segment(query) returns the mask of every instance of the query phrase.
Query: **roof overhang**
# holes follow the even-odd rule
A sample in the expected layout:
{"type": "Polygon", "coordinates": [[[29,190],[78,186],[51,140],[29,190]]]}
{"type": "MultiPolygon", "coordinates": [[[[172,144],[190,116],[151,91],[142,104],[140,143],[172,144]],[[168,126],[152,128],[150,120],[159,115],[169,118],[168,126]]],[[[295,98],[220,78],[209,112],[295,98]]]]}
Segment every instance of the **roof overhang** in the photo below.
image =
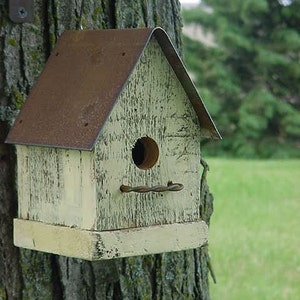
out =
{"type": "Polygon", "coordinates": [[[165,55],[188,96],[197,114],[201,129],[201,136],[220,140],[221,137],[212,119],[194,85],[182,61],[165,31],[160,28],[144,28],[142,29],[119,29],[76,31],[65,31],[58,41],[47,62],[45,67],[22,108],[6,140],[7,143],[87,150],[93,149],[101,130],[113,107],[151,37],[155,36],[165,55]]]}

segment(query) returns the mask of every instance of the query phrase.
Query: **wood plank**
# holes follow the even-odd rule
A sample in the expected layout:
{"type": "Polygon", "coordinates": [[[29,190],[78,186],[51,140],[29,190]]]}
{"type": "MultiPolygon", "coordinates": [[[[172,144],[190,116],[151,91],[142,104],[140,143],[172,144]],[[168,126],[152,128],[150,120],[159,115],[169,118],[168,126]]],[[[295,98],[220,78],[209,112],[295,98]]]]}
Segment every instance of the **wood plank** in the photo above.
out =
{"type": "Polygon", "coordinates": [[[148,227],[99,232],[83,230],[62,226],[57,226],[33,221],[18,219],[14,219],[14,244],[19,247],[73,257],[89,260],[98,260],[151,254],[184,250],[199,247],[208,242],[208,227],[204,221],[185,223],[180,224],[158,225],[148,227]]]}
{"type": "Polygon", "coordinates": [[[19,207],[19,217],[22,219],[29,219],[48,223],[79,227],[85,229],[94,229],[96,221],[96,191],[94,169],[94,153],[89,151],[84,151],[32,146],[17,145],[18,165],[18,185],[19,207]]]}
{"type": "Polygon", "coordinates": [[[200,191],[200,134],[197,116],[188,97],[161,49],[155,38],[152,38],[131,75],[103,129],[95,148],[96,156],[95,165],[98,203],[97,208],[97,230],[107,230],[134,227],[144,227],[156,224],[166,224],[199,221],[200,191]],[[135,165],[132,156],[132,149],[139,138],[148,136],[157,142],[159,150],[158,162],[149,170],[141,170],[135,165]],[[184,184],[184,189],[179,192],[173,192],[137,194],[133,193],[127,194],[121,193],[119,189],[122,184],[132,186],[147,185],[145,186],[166,185],[168,181],[178,182],[184,184]]]}

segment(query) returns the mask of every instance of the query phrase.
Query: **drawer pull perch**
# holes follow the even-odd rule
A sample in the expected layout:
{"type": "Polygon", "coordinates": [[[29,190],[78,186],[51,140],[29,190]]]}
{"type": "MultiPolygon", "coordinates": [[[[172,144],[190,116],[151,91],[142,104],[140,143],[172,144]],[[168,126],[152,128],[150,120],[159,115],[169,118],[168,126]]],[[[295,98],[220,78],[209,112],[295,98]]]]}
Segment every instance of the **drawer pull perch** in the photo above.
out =
{"type": "Polygon", "coordinates": [[[138,186],[134,187],[123,185],[120,186],[121,193],[122,192],[128,193],[130,192],[143,193],[152,192],[156,192],[175,191],[179,191],[183,189],[184,188],[183,184],[178,183],[174,183],[170,181],[169,181],[167,185],[167,186],[158,185],[150,187],[146,186],[138,186]]]}

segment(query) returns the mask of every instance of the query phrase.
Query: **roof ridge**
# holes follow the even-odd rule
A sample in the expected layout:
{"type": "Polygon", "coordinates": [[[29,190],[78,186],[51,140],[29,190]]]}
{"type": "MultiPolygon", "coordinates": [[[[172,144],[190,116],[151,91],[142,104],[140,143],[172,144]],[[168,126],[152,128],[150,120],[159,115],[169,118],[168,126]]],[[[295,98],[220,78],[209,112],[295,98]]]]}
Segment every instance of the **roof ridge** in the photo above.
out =
{"type": "Polygon", "coordinates": [[[6,143],[46,146],[84,150],[91,150],[94,146],[99,134],[109,115],[118,97],[148,44],[152,36],[156,38],[161,48],[188,96],[198,116],[203,136],[214,138],[221,138],[208,112],[186,70],[182,61],[167,34],[161,27],[154,28],[116,29],[99,30],[65,31],[58,41],[49,58],[43,71],[29,95],[6,140],[6,143]]]}

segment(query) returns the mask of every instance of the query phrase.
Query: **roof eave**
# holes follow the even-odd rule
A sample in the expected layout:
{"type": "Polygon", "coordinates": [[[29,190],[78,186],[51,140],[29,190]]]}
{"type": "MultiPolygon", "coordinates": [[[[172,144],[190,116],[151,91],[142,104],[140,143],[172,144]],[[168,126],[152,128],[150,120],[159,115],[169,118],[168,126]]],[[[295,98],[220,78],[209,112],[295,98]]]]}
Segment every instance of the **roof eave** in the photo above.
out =
{"type": "MultiPolygon", "coordinates": [[[[136,48],[136,57],[131,66],[127,69],[125,79],[122,84],[118,86],[118,89],[114,95],[114,99],[111,99],[111,107],[107,111],[105,118],[98,128],[98,135],[88,139],[83,143],[78,141],[72,144],[63,142],[57,142],[54,144],[50,142],[44,141],[43,142],[32,139],[30,141],[26,141],[22,136],[22,132],[16,129],[12,139],[9,134],[5,142],[8,143],[23,145],[52,147],[91,151],[93,149],[101,133],[103,126],[114,107],[119,96],[126,85],[132,72],[136,66],[144,50],[147,46],[152,36],[154,35],[166,57],[170,65],[173,69],[178,79],[181,83],[198,117],[199,121],[201,136],[203,137],[215,139],[221,139],[221,136],[204,104],[181,59],[166,32],[162,28],[158,27],[156,28],[151,28],[139,29],[144,34],[140,35],[143,40],[140,48],[136,48]]],[[[18,122],[19,115],[17,119],[17,126],[22,120],[18,122]]],[[[135,29],[127,29],[128,31],[135,29]]]]}
{"type": "Polygon", "coordinates": [[[201,129],[201,136],[203,137],[215,139],[222,139],[220,134],[202,100],[182,61],[166,32],[162,28],[158,27],[153,29],[152,33],[156,38],[162,49],[167,59],[174,71],[177,77],[181,83],[193,106],[198,116],[199,121],[201,129]]]}

